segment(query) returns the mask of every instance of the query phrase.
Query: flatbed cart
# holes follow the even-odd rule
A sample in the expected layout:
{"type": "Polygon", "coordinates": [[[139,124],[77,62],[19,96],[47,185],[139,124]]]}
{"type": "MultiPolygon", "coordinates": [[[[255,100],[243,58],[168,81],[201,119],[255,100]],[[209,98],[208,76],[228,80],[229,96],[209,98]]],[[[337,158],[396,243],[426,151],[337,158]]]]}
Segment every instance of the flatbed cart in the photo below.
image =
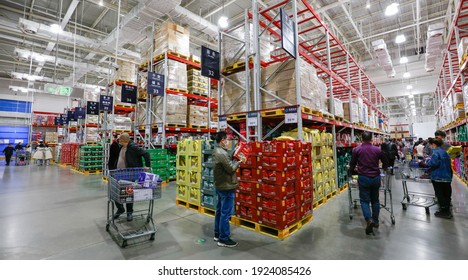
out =
{"type": "MultiPolygon", "coordinates": [[[[385,172],[382,170],[380,175],[381,177],[381,182],[380,193],[384,196],[379,199],[381,209],[383,209],[389,212],[392,224],[395,224],[396,222],[393,209],[392,197],[391,186],[391,180],[390,171],[385,172]]],[[[354,197],[359,197],[358,192],[358,185],[357,181],[358,177],[357,175],[349,175],[348,186],[349,211],[349,218],[353,220],[353,211],[358,208],[359,204],[359,199],[354,197]]]]}
{"type": "Polygon", "coordinates": [[[153,219],[154,200],[161,198],[161,181],[154,182],[149,181],[138,183],[141,173],[150,172],[143,168],[128,168],[124,169],[109,170],[108,183],[107,223],[106,230],[112,235],[110,228],[116,231],[117,235],[122,241],[121,247],[126,247],[129,240],[137,239],[149,236],[149,240],[153,241],[155,238],[156,228],[153,219]],[[133,214],[134,218],[132,222],[127,222],[126,219],[114,219],[115,211],[115,206],[113,202],[118,202],[123,204],[128,203],[147,202],[147,208],[140,210],[134,209],[133,214]]]}
{"type": "Polygon", "coordinates": [[[437,201],[435,195],[430,193],[408,191],[408,182],[424,184],[431,187],[430,173],[429,175],[430,168],[422,168],[416,165],[414,161],[411,162],[401,165],[395,168],[395,177],[397,180],[401,180],[403,188],[403,198],[401,202],[403,210],[407,210],[408,206],[424,207],[427,215],[431,214],[429,208],[437,204],[437,201]]]}

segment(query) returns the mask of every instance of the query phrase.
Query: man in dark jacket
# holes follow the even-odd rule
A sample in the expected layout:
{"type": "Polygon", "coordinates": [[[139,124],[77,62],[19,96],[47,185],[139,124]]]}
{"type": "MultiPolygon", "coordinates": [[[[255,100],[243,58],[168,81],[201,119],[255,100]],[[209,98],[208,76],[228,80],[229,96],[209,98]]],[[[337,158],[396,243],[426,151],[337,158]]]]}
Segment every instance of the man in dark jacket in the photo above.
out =
{"type": "Polygon", "coordinates": [[[6,166],[9,166],[11,160],[12,154],[13,156],[14,148],[13,149],[12,144],[8,144],[8,146],[4,148],[3,153],[5,154],[6,166]]]}
{"type": "MultiPolygon", "coordinates": [[[[127,168],[143,167],[143,158],[144,158],[146,167],[150,168],[150,157],[148,152],[141,148],[133,142],[130,141],[130,137],[128,133],[124,133],[119,136],[118,144],[116,140],[110,147],[109,163],[108,161],[109,170],[127,168]]],[[[126,203],[127,217],[127,221],[133,221],[133,203],[126,203]]],[[[114,219],[118,219],[125,211],[123,204],[115,202],[116,208],[117,206],[117,211],[114,216],[114,219]]]]}
{"type": "Polygon", "coordinates": [[[230,239],[230,226],[229,222],[232,212],[234,206],[235,190],[238,186],[236,171],[240,167],[240,162],[234,161],[232,159],[229,155],[226,148],[227,144],[228,144],[226,132],[220,131],[216,137],[216,146],[212,158],[213,162],[214,182],[218,197],[218,201],[216,209],[214,229],[214,241],[218,241],[217,245],[221,247],[235,247],[238,243],[230,239]]]}

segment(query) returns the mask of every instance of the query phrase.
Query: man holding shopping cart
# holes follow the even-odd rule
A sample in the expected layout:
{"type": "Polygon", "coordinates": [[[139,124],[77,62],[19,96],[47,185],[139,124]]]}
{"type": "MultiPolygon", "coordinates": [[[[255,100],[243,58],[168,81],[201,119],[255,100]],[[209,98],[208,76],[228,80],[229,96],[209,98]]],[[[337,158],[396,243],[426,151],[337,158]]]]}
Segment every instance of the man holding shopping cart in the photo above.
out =
{"type": "MultiPolygon", "coordinates": [[[[150,158],[149,153],[145,150],[141,148],[133,142],[130,141],[130,137],[128,133],[124,133],[120,135],[119,140],[111,144],[108,164],[109,170],[128,168],[143,167],[143,157],[145,162],[146,167],[150,168],[150,158]]],[[[127,221],[133,221],[133,203],[126,203],[127,217],[127,221]]],[[[118,219],[125,211],[123,204],[115,202],[116,208],[117,206],[117,211],[114,216],[114,219],[118,219]]]]}
{"type": "Polygon", "coordinates": [[[366,223],[365,233],[368,235],[373,234],[373,229],[379,227],[379,214],[380,210],[379,195],[379,191],[381,184],[379,161],[381,161],[384,170],[386,170],[388,166],[388,161],[386,156],[380,148],[372,145],[372,135],[369,131],[362,134],[362,144],[353,149],[350,165],[350,170],[351,174],[357,171],[360,202],[361,207],[366,223]]]}

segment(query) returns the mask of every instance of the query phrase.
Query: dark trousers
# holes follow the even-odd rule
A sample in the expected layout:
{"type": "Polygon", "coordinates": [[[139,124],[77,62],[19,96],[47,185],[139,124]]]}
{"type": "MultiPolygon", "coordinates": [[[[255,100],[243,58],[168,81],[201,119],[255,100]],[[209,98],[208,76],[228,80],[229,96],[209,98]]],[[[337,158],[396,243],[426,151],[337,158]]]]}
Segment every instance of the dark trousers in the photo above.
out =
{"type": "Polygon", "coordinates": [[[9,165],[12,157],[12,155],[5,155],[6,165],[9,165]]]}
{"type": "MultiPolygon", "coordinates": [[[[117,206],[117,211],[121,213],[124,213],[125,211],[123,204],[116,202],[115,201],[116,208],[117,206]]],[[[127,214],[128,213],[133,213],[133,203],[126,203],[127,214]]]]}
{"type": "Polygon", "coordinates": [[[451,198],[452,193],[451,182],[440,182],[432,180],[433,188],[434,186],[435,195],[438,201],[440,207],[440,211],[445,213],[450,212],[451,198]]]}

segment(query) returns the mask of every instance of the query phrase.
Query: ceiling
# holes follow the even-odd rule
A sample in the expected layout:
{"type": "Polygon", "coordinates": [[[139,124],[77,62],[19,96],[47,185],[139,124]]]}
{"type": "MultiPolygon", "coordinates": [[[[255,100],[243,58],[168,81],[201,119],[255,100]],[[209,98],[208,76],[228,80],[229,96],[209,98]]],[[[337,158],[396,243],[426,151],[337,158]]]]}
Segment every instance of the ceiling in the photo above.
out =
{"type": "MultiPolygon", "coordinates": [[[[156,28],[167,19],[178,20],[173,13],[165,10],[169,2],[180,2],[180,7],[202,18],[215,27],[218,19],[222,14],[228,15],[231,26],[243,21],[245,9],[251,8],[252,0],[120,0],[120,18],[121,30],[116,29],[119,9],[119,0],[2,0],[0,4],[0,77],[11,78],[12,72],[23,73],[46,77],[46,81],[61,83],[81,83],[105,85],[117,45],[119,59],[138,62],[147,58],[151,37],[153,22],[156,28]],[[14,49],[62,59],[63,63],[57,63],[53,60],[39,61],[35,59],[23,58],[14,49]],[[65,32],[58,36],[47,32],[52,23],[60,24],[65,32]],[[43,30],[34,34],[24,33],[28,28],[43,30]],[[75,39],[66,36],[65,34],[76,34],[75,39]]],[[[445,24],[445,35],[452,17],[449,7],[453,7],[453,0],[402,0],[398,1],[368,0],[310,0],[309,2],[319,15],[360,64],[381,93],[389,100],[391,116],[402,116],[411,114],[408,105],[413,99],[408,99],[408,94],[413,94],[418,114],[434,114],[434,106],[432,98],[439,72],[438,68],[431,72],[425,72],[425,53],[428,25],[440,22],[445,24]],[[382,38],[385,42],[395,70],[395,78],[389,78],[378,62],[371,42],[382,38]],[[385,8],[392,2],[399,2],[399,13],[388,17],[384,15],[385,8]],[[406,42],[399,44],[394,43],[396,34],[405,34],[406,42]],[[406,64],[399,64],[400,56],[407,56],[410,61],[406,64]],[[408,79],[401,76],[408,70],[412,77],[408,79]],[[411,90],[406,89],[408,85],[412,86],[411,90]],[[368,2],[370,7],[366,8],[368,2]]],[[[194,52],[202,45],[216,45],[208,29],[201,32],[199,27],[191,25],[191,48],[194,52]]],[[[257,1],[262,5],[268,6],[282,1],[274,0],[257,1]]],[[[440,68],[441,54],[436,64],[440,68]]]]}

